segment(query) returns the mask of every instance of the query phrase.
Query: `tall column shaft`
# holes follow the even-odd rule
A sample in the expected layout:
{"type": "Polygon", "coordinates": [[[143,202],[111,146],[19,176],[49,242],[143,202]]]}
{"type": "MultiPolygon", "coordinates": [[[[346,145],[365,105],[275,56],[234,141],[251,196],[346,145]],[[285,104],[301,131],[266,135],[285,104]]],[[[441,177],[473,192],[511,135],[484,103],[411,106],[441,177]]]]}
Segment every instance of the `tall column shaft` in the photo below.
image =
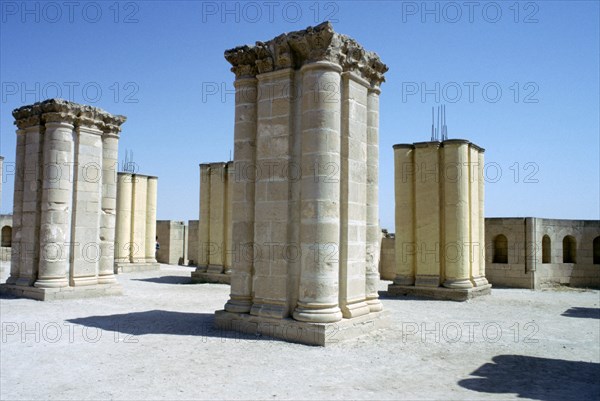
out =
{"type": "MultiPolygon", "coordinates": [[[[367,193],[374,185],[369,186],[367,180],[368,170],[374,166],[368,166],[367,125],[368,81],[350,72],[346,72],[342,74],[341,111],[341,177],[340,210],[340,265],[339,302],[344,318],[350,318],[367,314],[371,311],[366,301],[366,266],[377,257],[372,253],[378,248],[378,242],[374,244],[367,241],[367,193]],[[370,252],[367,256],[367,247],[370,252]]],[[[375,276],[375,295],[377,281],[375,276]]],[[[377,224],[373,228],[377,231],[377,224]]]]}
{"type": "Polygon", "coordinates": [[[301,269],[298,304],[293,314],[296,320],[320,323],[339,321],[342,317],[339,306],[339,254],[340,212],[340,132],[340,93],[331,89],[340,87],[341,66],[327,62],[317,62],[305,65],[300,69],[303,75],[302,114],[301,205],[300,245],[301,259],[301,269]]]}
{"type": "Polygon", "coordinates": [[[132,224],[132,215],[133,189],[132,174],[122,172],[118,173],[117,184],[117,204],[116,227],[115,250],[115,263],[129,263],[131,259],[132,246],[131,242],[132,224]]]}
{"type": "Polygon", "coordinates": [[[415,220],[416,224],[415,237],[418,250],[418,257],[415,286],[428,286],[437,287],[440,283],[440,249],[441,235],[440,190],[439,167],[440,161],[439,142],[415,143],[415,165],[418,170],[415,181],[415,220]]]}
{"type": "Polygon", "coordinates": [[[395,258],[396,276],[393,283],[400,285],[415,285],[415,279],[416,263],[418,256],[418,250],[415,238],[416,221],[415,220],[415,190],[416,168],[414,157],[415,151],[414,146],[410,145],[394,145],[395,195],[395,258]]]}
{"type": "Polygon", "coordinates": [[[231,273],[232,259],[231,245],[232,241],[232,209],[231,205],[233,193],[232,189],[233,187],[233,181],[235,178],[233,166],[233,162],[231,161],[227,163],[225,176],[226,180],[226,196],[224,204],[225,208],[225,220],[224,224],[225,228],[225,241],[223,247],[225,253],[224,258],[224,273],[229,274],[231,273]]]}
{"type": "Polygon", "coordinates": [[[13,220],[11,244],[11,262],[10,275],[7,280],[7,284],[15,284],[19,278],[20,270],[20,260],[22,249],[21,243],[22,237],[22,215],[23,209],[24,177],[24,173],[26,130],[20,128],[17,133],[15,172],[13,202],[13,220]]]}
{"type": "Polygon", "coordinates": [[[76,161],[74,157],[74,126],[65,122],[47,122],[44,136],[43,159],[44,172],[42,188],[39,240],[40,251],[38,276],[35,286],[42,288],[64,287],[69,285],[68,278],[71,252],[77,253],[74,244],[71,239],[74,175],[73,167],[76,161]]]}
{"type": "Polygon", "coordinates": [[[485,227],[483,226],[484,218],[481,214],[483,211],[483,166],[480,165],[480,155],[484,150],[473,144],[469,145],[469,174],[470,178],[469,182],[471,199],[470,199],[471,221],[471,245],[470,249],[471,259],[471,279],[475,287],[489,284],[484,273],[481,269],[481,265],[485,265],[485,260],[482,261],[485,249],[484,236],[485,227]]]}
{"type": "Polygon", "coordinates": [[[287,303],[288,299],[288,265],[286,256],[289,222],[289,203],[290,181],[285,173],[289,164],[292,147],[292,131],[291,127],[292,107],[292,99],[289,92],[294,76],[293,69],[284,69],[257,75],[261,97],[258,102],[257,113],[256,163],[257,171],[255,186],[255,221],[254,226],[256,250],[254,257],[255,276],[254,281],[254,299],[251,314],[261,316],[282,318],[289,316],[290,308],[287,303]]]}
{"type": "Polygon", "coordinates": [[[478,216],[479,220],[479,238],[480,248],[479,271],[479,276],[480,278],[476,284],[478,286],[483,285],[487,285],[488,281],[485,276],[485,262],[486,258],[485,251],[485,216],[484,212],[485,194],[484,160],[484,150],[479,148],[478,157],[478,204],[477,206],[479,210],[478,216]]]}
{"type": "Polygon", "coordinates": [[[442,255],[445,279],[443,285],[448,288],[469,288],[473,287],[470,277],[470,252],[471,242],[470,237],[471,223],[469,181],[469,145],[467,141],[457,140],[448,140],[443,143],[442,151],[444,161],[441,174],[443,181],[443,211],[444,219],[443,223],[444,237],[442,255]]]}
{"type": "Polygon", "coordinates": [[[210,225],[210,195],[211,191],[210,178],[210,164],[200,164],[200,204],[199,227],[198,242],[199,240],[198,253],[197,271],[206,271],[209,263],[210,225]]]}
{"type": "Polygon", "coordinates": [[[158,181],[157,177],[148,177],[147,180],[146,207],[146,218],[145,241],[145,263],[156,263],[156,249],[155,245],[156,237],[156,226],[157,204],[157,189],[158,181]]]}
{"type": "Polygon", "coordinates": [[[234,137],[234,158],[235,180],[233,185],[232,212],[232,251],[234,255],[232,262],[231,289],[230,298],[224,307],[228,312],[248,313],[252,305],[252,292],[253,250],[252,246],[254,239],[254,200],[255,196],[254,179],[251,172],[255,164],[255,151],[257,108],[257,80],[253,78],[237,78],[234,84],[236,91],[234,137]]]}
{"type": "Polygon", "coordinates": [[[102,191],[103,182],[102,177],[103,166],[102,131],[94,127],[81,126],[76,128],[75,155],[76,162],[73,189],[74,195],[73,200],[71,237],[74,245],[71,256],[72,286],[94,285],[98,284],[99,262],[101,257],[100,238],[102,191]]]}
{"type": "Polygon", "coordinates": [[[145,257],[146,225],[147,184],[147,176],[133,175],[133,186],[132,190],[133,194],[132,221],[132,237],[131,241],[132,245],[131,258],[131,263],[145,263],[145,257]]]}
{"type": "Polygon", "coordinates": [[[225,217],[225,209],[226,185],[225,180],[226,174],[224,162],[211,164],[210,175],[210,211],[209,220],[210,224],[208,254],[208,272],[218,274],[223,272],[224,259],[225,217]]]}
{"type": "Polygon", "coordinates": [[[366,301],[369,306],[370,312],[377,312],[383,309],[382,305],[378,298],[379,272],[379,267],[381,240],[381,228],[379,224],[379,167],[379,100],[380,90],[378,86],[371,86],[368,91],[367,104],[367,153],[366,218],[366,278],[365,288],[366,296],[366,301]]]}
{"type": "Polygon", "coordinates": [[[104,133],[102,137],[102,185],[101,208],[100,231],[100,248],[101,254],[99,263],[98,284],[108,284],[117,283],[114,274],[114,266],[117,250],[118,242],[115,243],[116,232],[117,200],[118,170],[118,133],[109,131],[104,133]]]}

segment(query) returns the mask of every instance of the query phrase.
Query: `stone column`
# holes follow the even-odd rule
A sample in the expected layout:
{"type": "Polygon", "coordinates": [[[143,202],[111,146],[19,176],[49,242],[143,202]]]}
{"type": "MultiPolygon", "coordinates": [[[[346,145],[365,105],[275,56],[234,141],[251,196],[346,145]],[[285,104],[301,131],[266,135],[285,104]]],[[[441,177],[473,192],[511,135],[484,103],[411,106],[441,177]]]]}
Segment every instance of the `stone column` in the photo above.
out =
{"type": "Polygon", "coordinates": [[[537,260],[537,255],[536,226],[536,222],[535,218],[525,218],[525,247],[524,251],[525,253],[524,257],[525,261],[525,269],[527,273],[533,272],[536,270],[537,260]]]}
{"type": "Polygon", "coordinates": [[[464,140],[445,140],[442,149],[444,163],[441,166],[441,174],[443,181],[443,221],[444,237],[442,253],[442,266],[445,276],[444,287],[451,288],[469,288],[473,287],[470,277],[470,228],[469,161],[469,142],[464,140]]]}
{"type": "Polygon", "coordinates": [[[232,242],[232,209],[231,205],[233,193],[232,188],[235,177],[234,175],[233,162],[229,161],[226,166],[226,189],[225,210],[225,220],[224,224],[225,228],[225,242],[223,246],[223,249],[225,253],[224,260],[224,274],[231,274],[232,258],[231,246],[232,242]]]}
{"type": "Polygon", "coordinates": [[[74,192],[72,212],[72,222],[73,226],[72,235],[73,246],[71,258],[72,264],[72,286],[79,286],[94,285],[98,283],[99,263],[101,257],[100,240],[100,227],[102,223],[101,219],[103,154],[102,132],[92,123],[88,125],[80,125],[76,128],[75,155],[76,164],[75,169],[74,192]]]}
{"type": "Polygon", "coordinates": [[[115,255],[115,264],[130,263],[132,250],[132,225],[133,179],[132,174],[121,172],[118,173],[117,192],[117,211],[116,232],[115,255]]]}
{"type": "Polygon", "coordinates": [[[38,116],[35,125],[29,125],[25,127],[25,147],[23,169],[23,193],[21,233],[19,260],[19,277],[16,284],[20,286],[30,286],[35,282],[38,272],[40,245],[39,239],[40,231],[40,221],[39,206],[41,201],[43,173],[42,167],[44,163],[43,154],[43,128],[40,124],[38,116]]]}
{"type": "Polygon", "coordinates": [[[469,144],[469,184],[471,199],[470,197],[471,223],[471,245],[470,249],[471,257],[471,279],[475,287],[483,286],[489,284],[484,275],[484,271],[481,271],[481,266],[485,264],[485,260],[481,261],[485,251],[484,234],[485,226],[483,226],[484,218],[481,214],[483,211],[483,181],[483,166],[480,166],[480,161],[479,156],[484,150],[474,144],[469,144]]]}
{"type": "MultiPolygon", "coordinates": [[[[374,244],[367,240],[367,197],[377,196],[377,192],[366,195],[375,185],[369,185],[367,181],[368,169],[374,167],[369,165],[367,154],[367,103],[369,82],[352,72],[344,72],[342,76],[341,97],[341,156],[340,239],[340,287],[339,292],[340,306],[344,318],[352,318],[370,313],[370,308],[366,301],[366,290],[367,280],[371,279],[374,285],[373,292],[377,295],[378,271],[376,266],[369,267],[375,274],[374,280],[366,275],[366,266],[377,258],[374,253],[378,246],[380,234],[374,244]],[[367,247],[371,253],[367,256],[367,247]]],[[[375,215],[375,227],[368,227],[377,231],[378,220],[375,215]]],[[[373,224],[373,215],[369,223],[373,224]]]]}
{"type": "Polygon", "coordinates": [[[480,256],[479,265],[479,278],[475,284],[477,287],[489,284],[489,283],[485,276],[485,262],[486,258],[485,249],[485,216],[484,212],[485,190],[484,163],[484,149],[479,148],[478,157],[478,203],[477,208],[478,206],[479,230],[480,256]]]}
{"type": "Polygon", "coordinates": [[[415,285],[416,260],[418,256],[415,238],[415,230],[416,226],[415,217],[415,184],[416,172],[414,156],[415,152],[415,146],[399,144],[394,146],[395,192],[395,256],[396,276],[393,282],[398,285],[415,285]]]}
{"type": "Polygon", "coordinates": [[[233,65],[232,70],[236,75],[236,80],[234,84],[236,91],[235,100],[234,155],[235,181],[233,185],[232,214],[232,249],[234,256],[232,263],[230,298],[225,306],[225,310],[231,312],[248,313],[252,307],[253,250],[252,245],[254,241],[254,201],[255,193],[253,176],[249,174],[255,163],[255,151],[257,108],[257,82],[256,77],[255,54],[242,47],[226,52],[225,57],[233,65]]]}
{"type": "Polygon", "coordinates": [[[148,176],[147,181],[146,206],[146,213],[145,244],[145,263],[156,263],[156,231],[157,198],[157,177],[148,176]]]}
{"type": "Polygon", "coordinates": [[[206,272],[209,263],[208,249],[210,238],[210,195],[211,191],[210,176],[210,164],[200,164],[200,205],[199,228],[198,262],[196,271],[201,272],[206,272]]]}
{"type": "Polygon", "coordinates": [[[104,133],[102,137],[102,191],[101,208],[100,233],[100,248],[101,254],[99,263],[98,284],[112,284],[117,282],[114,276],[114,269],[115,259],[117,255],[119,243],[115,243],[116,231],[117,205],[118,167],[118,151],[119,129],[116,125],[107,124],[104,129],[104,133]]]}
{"type": "Polygon", "coordinates": [[[439,166],[440,162],[439,157],[439,142],[422,142],[415,144],[415,165],[418,170],[415,180],[415,239],[418,251],[418,257],[415,286],[438,287],[440,283],[440,252],[441,230],[439,166]]]}
{"type": "Polygon", "coordinates": [[[147,176],[138,175],[134,174],[132,178],[133,182],[132,190],[133,194],[132,221],[132,241],[131,262],[134,263],[145,263],[146,219],[147,187],[147,176]]]}
{"type": "Polygon", "coordinates": [[[341,67],[337,64],[325,61],[306,64],[301,68],[302,78],[302,118],[301,199],[300,204],[302,216],[300,230],[301,273],[298,304],[292,316],[297,320],[318,323],[336,322],[343,318],[339,305],[339,287],[340,179],[340,112],[340,92],[333,88],[340,88],[340,79],[341,67]]]}
{"type": "Polygon", "coordinates": [[[225,229],[224,225],[225,219],[225,198],[226,192],[225,177],[226,175],[224,163],[212,163],[210,170],[210,208],[209,223],[210,225],[208,251],[208,273],[214,273],[218,274],[223,272],[224,258],[224,247],[225,229]]]}
{"type": "Polygon", "coordinates": [[[255,187],[255,210],[254,239],[257,251],[254,256],[254,299],[251,314],[260,316],[281,318],[289,316],[287,276],[288,268],[285,252],[288,239],[290,182],[285,172],[289,164],[292,144],[291,120],[293,111],[290,90],[294,77],[294,72],[290,67],[280,70],[263,72],[257,76],[259,92],[261,96],[258,102],[257,119],[256,159],[257,173],[255,187]]]}
{"type": "Polygon", "coordinates": [[[379,267],[381,236],[381,230],[379,224],[379,198],[378,194],[379,182],[378,170],[379,162],[379,94],[380,96],[379,82],[375,85],[371,84],[368,91],[367,104],[367,173],[366,182],[366,224],[367,228],[366,237],[367,244],[366,283],[366,301],[369,306],[370,312],[377,312],[383,309],[382,305],[378,298],[379,271],[379,267]]]}
{"type": "Polygon", "coordinates": [[[72,240],[71,231],[72,227],[73,189],[75,177],[74,166],[74,131],[73,120],[60,115],[44,115],[46,121],[44,139],[44,169],[43,192],[41,202],[39,271],[35,286],[39,288],[47,288],[64,287],[69,285],[69,270],[71,253],[81,252],[80,244],[76,245],[72,240]]]}
{"type": "Polygon", "coordinates": [[[13,220],[11,244],[12,245],[11,254],[11,262],[10,275],[6,282],[9,284],[15,284],[19,277],[20,260],[22,249],[21,243],[22,235],[22,218],[23,204],[24,182],[24,169],[26,141],[26,129],[17,129],[17,135],[14,184],[13,205],[13,220]]]}

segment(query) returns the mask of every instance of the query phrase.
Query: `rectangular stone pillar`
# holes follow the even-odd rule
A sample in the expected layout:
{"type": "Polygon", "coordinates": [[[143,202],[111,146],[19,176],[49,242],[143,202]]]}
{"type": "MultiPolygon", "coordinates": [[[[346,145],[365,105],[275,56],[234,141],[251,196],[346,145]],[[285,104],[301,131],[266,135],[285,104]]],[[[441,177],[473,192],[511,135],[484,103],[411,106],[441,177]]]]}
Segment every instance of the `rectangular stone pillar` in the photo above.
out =
{"type": "Polygon", "coordinates": [[[157,240],[156,227],[156,213],[158,182],[158,177],[122,172],[118,172],[116,223],[116,243],[114,270],[115,273],[159,270],[159,264],[156,259],[156,244],[157,240]]]}
{"type": "Polygon", "coordinates": [[[51,99],[12,111],[18,129],[14,214],[16,223],[15,238],[16,246],[9,281],[0,287],[1,291],[24,297],[45,300],[120,294],[121,290],[104,267],[113,263],[113,236],[104,235],[111,225],[110,221],[103,218],[105,210],[111,211],[110,199],[114,199],[113,194],[107,187],[106,167],[111,158],[115,159],[120,128],[125,119],[121,116],[113,116],[99,109],[57,99],[51,99]],[[109,145],[102,139],[109,135],[115,140],[109,145]]]}
{"type": "Polygon", "coordinates": [[[328,341],[325,330],[334,326],[339,340],[363,333],[364,328],[375,329],[383,322],[381,304],[377,298],[378,274],[377,270],[379,239],[377,198],[378,154],[378,87],[387,68],[374,53],[366,51],[352,39],[335,33],[328,22],[316,27],[281,35],[268,42],[258,42],[254,47],[244,46],[227,51],[225,55],[236,75],[235,176],[232,207],[233,248],[238,250],[232,264],[231,294],[224,311],[217,312],[215,321],[218,327],[248,332],[258,332],[292,341],[323,345],[328,341]]]}
{"type": "Polygon", "coordinates": [[[482,275],[480,268],[483,254],[483,233],[481,226],[483,211],[483,181],[480,155],[484,150],[465,140],[454,139],[450,140],[394,145],[395,166],[396,226],[396,263],[397,275],[394,283],[387,288],[390,295],[412,295],[455,300],[465,300],[474,296],[489,294],[491,287],[482,275]]]}
{"type": "Polygon", "coordinates": [[[224,269],[224,257],[225,253],[224,246],[225,228],[224,224],[225,220],[226,182],[226,165],[223,163],[212,163],[210,169],[210,205],[209,222],[210,228],[209,233],[208,256],[208,267],[207,272],[214,274],[221,274],[224,269]]]}

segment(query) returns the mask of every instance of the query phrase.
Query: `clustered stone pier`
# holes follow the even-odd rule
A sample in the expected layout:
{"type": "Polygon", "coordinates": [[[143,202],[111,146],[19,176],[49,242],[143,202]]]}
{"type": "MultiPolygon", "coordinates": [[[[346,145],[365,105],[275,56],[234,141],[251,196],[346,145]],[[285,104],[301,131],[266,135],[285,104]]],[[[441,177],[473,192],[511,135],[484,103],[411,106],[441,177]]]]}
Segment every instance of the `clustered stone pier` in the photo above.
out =
{"type": "Polygon", "coordinates": [[[412,295],[455,300],[465,300],[477,295],[490,294],[491,286],[485,278],[485,252],[483,155],[485,150],[466,140],[452,139],[441,142],[436,141],[394,145],[395,173],[395,218],[396,232],[395,239],[396,277],[388,289],[389,295],[412,295]]]}
{"type": "Polygon", "coordinates": [[[197,283],[223,283],[230,284],[232,258],[234,254],[232,250],[232,190],[235,177],[231,176],[233,169],[233,162],[200,163],[200,214],[198,240],[196,270],[191,274],[192,282],[197,283]]]}
{"type": "Polygon", "coordinates": [[[1,286],[2,292],[24,297],[44,300],[120,294],[122,289],[116,282],[113,269],[119,132],[126,117],[112,115],[100,109],[57,99],[52,99],[15,109],[13,113],[17,127],[16,165],[13,214],[11,271],[6,283],[1,286]]]}
{"type": "Polygon", "coordinates": [[[234,68],[236,94],[234,140],[234,174],[232,208],[232,249],[231,294],[224,311],[216,311],[216,325],[221,328],[246,332],[258,332],[290,341],[321,345],[364,333],[383,324],[382,309],[377,292],[380,231],[378,224],[378,131],[380,86],[387,68],[375,53],[366,51],[353,39],[334,32],[329,22],[315,27],[280,35],[272,40],[228,50],[224,55],[234,68]]]}
{"type": "Polygon", "coordinates": [[[159,270],[159,265],[156,259],[156,225],[158,177],[122,172],[118,172],[117,210],[116,236],[115,251],[115,262],[114,267],[115,273],[138,271],[159,270]]]}

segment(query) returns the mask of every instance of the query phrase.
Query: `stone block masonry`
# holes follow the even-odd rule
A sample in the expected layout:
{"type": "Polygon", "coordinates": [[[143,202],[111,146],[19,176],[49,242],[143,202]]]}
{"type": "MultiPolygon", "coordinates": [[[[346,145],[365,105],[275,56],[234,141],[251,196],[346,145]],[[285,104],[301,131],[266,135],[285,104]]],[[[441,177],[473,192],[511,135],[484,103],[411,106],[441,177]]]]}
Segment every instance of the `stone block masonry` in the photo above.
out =
{"type": "Polygon", "coordinates": [[[138,271],[159,270],[159,265],[156,259],[156,236],[157,230],[156,225],[158,177],[124,172],[118,172],[117,203],[116,239],[115,248],[115,263],[114,267],[115,273],[138,271]]]}
{"type": "Polygon", "coordinates": [[[396,276],[393,284],[387,288],[390,295],[411,295],[454,300],[465,300],[477,295],[490,294],[491,288],[485,277],[484,203],[483,149],[465,140],[453,139],[441,142],[437,141],[394,145],[395,173],[395,211],[396,227],[395,240],[396,276]]]}
{"type": "Polygon", "coordinates": [[[241,331],[257,331],[292,341],[323,345],[327,343],[326,325],[335,325],[349,336],[357,335],[356,327],[376,328],[384,324],[382,306],[377,293],[380,232],[378,221],[378,133],[380,85],[387,68],[375,53],[367,51],[351,38],[334,32],[329,22],[304,30],[283,34],[269,41],[228,50],[225,54],[236,76],[234,85],[236,89],[232,199],[231,294],[224,311],[218,311],[215,320],[218,327],[241,331]]]}
{"type": "Polygon", "coordinates": [[[3,293],[42,300],[95,296],[121,293],[113,272],[114,253],[119,132],[126,117],[112,115],[100,109],[59,99],[51,99],[13,110],[17,132],[16,163],[13,214],[11,269],[9,279],[0,288],[3,293]]]}

